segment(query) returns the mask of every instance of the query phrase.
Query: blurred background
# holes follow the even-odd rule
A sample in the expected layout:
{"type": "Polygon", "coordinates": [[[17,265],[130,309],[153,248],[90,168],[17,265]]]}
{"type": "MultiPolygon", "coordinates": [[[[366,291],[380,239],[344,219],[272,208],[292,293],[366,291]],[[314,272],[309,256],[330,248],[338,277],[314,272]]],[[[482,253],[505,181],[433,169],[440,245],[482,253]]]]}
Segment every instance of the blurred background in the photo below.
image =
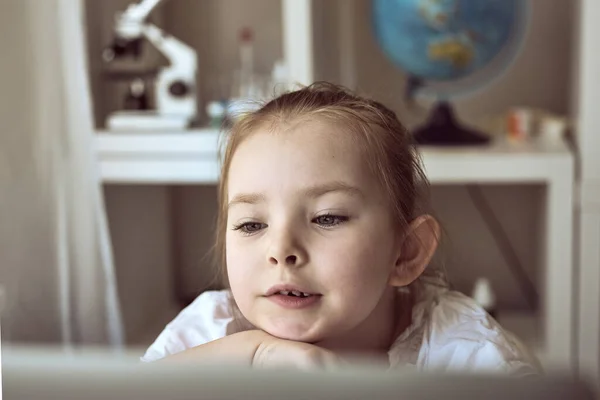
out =
{"type": "Polygon", "coordinates": [[[281,90],[323,79],[338,83],[387,104],[416,136],[431,183],[431,205],[447,234],[436,261],[444,265],[454,288],[473,296],[532,347],[548,368],[565,368],[598,377],[600,354],[600,179],[597,99],[599,58],[594,49],[600,5],[593,0],[523,0],[503,1],[455,0],[0,0],[0,284],[2,288],[2,344],[96,346],[141,353],[181,309],[205,290],[214,289],[215,267],[210,257],[216,213],[217,141],[219,131],[249,105],[244,100],[267,100],[281,90]]]}

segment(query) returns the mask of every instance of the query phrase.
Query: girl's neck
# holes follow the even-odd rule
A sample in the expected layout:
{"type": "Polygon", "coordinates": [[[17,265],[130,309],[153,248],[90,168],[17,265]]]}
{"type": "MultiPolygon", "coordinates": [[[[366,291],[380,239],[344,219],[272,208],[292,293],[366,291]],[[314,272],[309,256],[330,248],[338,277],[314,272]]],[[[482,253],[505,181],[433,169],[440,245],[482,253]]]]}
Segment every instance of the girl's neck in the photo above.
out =
{"type": "Polygon", "coordinates": [[[412,302],[409,297],[399,294],[396,288],[391,287],[386,290],[374,311],[361,324],[351,331],[339,336],[330,338],[314,344],[340,354],[359,356],[385,356],[395,340],[411,323],[412,302]]]}

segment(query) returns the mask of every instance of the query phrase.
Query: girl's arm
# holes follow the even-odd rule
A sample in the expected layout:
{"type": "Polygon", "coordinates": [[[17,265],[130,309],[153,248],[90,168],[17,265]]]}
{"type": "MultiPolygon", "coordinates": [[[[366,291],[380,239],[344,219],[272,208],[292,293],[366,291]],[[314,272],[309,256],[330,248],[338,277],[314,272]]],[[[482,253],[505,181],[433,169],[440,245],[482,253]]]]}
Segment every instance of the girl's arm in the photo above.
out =
{"type": "Polygon", "coordinates": [[[252,330],[237,333],[191,348],[179,353],[167,357],[160,361],[169,362],[221,362],[227,360],[233,361],[238,364],[250,366],[258,349],[264,342],[268,341],[271,336],[264,332],[259,330],[252,330]]]}
{"type": "Polygon", "coordinates": [[[292,367],[306,369],[335,367],[341,363],[340,359],[331,352],[311,344],[280,339],[260,330],[252,330],[237,333],[222,338],[184,351],[164,359],[165,362],[191,362],[214,363],[232,362],[243,366],[266,367],[292,367]]]}

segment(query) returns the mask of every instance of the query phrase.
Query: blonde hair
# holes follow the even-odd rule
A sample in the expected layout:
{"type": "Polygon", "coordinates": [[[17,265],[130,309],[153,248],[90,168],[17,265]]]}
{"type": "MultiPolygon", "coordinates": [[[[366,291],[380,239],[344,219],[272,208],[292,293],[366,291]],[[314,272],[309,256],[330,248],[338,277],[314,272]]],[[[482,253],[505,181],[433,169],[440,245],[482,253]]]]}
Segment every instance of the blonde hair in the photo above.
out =
{"type": "MultiPolygon", "coordinates": [[[[413,145],[411,135],[392,111],[376,101],[360,97],[341,87],[330,83],[319,82],[295,91],[286,93],[268,102],[256,111],[248,113],[236,121],[226,135],[221,155],[221,176],[218,188],[218,201],[219,205],[215,246],[216,262],[224,285],[228,287],[225,240],[227,225],[228,180],[231,161],[239,145],[253,133],[260,129],[274,131],[283,125],[298,121],[321,118],[347,128],[348,134],[355,135],[373,174],[379,181],[385,191],[392,214],[401,232],[407,228],[413,218],[421,213],[426,203],[428,182],[421,166],[421,160],[413,145]]],[[[428,268],[422,276],[438,277],[440,271],[434,271],[428,268]]]]}

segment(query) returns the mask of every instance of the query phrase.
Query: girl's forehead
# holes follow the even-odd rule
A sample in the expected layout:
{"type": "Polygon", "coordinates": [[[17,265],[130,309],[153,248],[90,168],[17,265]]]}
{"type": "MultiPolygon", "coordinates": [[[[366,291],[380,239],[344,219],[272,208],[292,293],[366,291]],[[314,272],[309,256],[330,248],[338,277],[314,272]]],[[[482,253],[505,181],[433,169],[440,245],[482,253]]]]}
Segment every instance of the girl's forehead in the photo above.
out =
{"type": "Polygon", "coordinates": [[[258,129],[246,138],[238,147],[233,155],[229,171],[229,188],[235,190],[255,186],[266,187],[276,185],[287,187],[295,185],[308,185],[318,181],[345,181],[354,185],[371,186],[373,180],[368,167],[365,155],[354,133],[350,132],[342,125],[336,125],[330,122],[307,120],[273,129],[258,129]]]}
{"type": "Polygon", "coordinates": [[[297,122],[270,129],[258,129],[249,135],[247,139],[239,145],[234,155],[234,159],[247,158],[252,159],[254,154],[263,154],[268,153],[272,156],[265,161],[283,161],[276,154],[286,155],[289,161],[307,159],[324,159],[339,163],[350,163],[359,162],[363,159],[361,147],[356,139],[356,135],[344,126],[318,120],[301,120],[297,122]]]}

